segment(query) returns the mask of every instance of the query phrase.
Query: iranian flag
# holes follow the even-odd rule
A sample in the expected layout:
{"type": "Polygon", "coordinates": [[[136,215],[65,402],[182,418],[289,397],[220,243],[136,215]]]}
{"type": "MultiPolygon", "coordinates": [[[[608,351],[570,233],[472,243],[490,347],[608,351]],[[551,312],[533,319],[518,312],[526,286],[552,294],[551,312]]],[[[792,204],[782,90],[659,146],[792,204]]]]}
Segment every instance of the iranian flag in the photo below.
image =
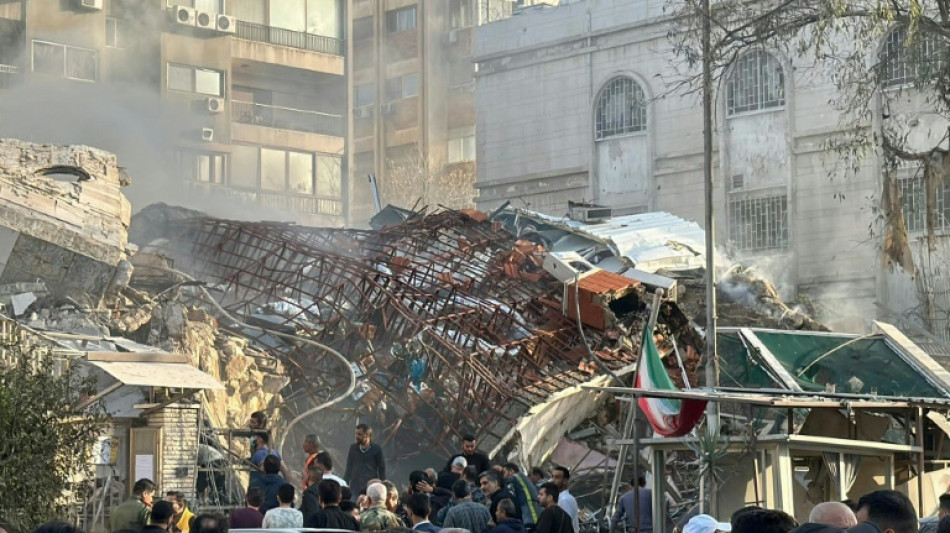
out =
{"type": "MultiPolygon", "coordinates": [[[[703,400],[681,400],[670,398],[655,398],[642,396],[637,402],[648,419],[655,432],[665,437],[679,437],[689,433],[703,415],[707,402],[703,400]]],[[[668,374],[666,367],[661,359],[654,341],[652,328],[646,327],[643,332],[642,345],[642,352],[637,370],[636,388],[652,391],[673,391],[678,390],[668,374]]]]}

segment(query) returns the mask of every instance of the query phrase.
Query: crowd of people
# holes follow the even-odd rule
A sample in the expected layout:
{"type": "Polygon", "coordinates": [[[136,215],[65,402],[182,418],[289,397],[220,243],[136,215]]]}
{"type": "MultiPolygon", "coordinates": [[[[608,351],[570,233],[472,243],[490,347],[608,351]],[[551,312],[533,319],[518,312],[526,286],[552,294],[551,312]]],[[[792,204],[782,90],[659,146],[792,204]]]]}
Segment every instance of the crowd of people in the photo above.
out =
{"type": "MultiPolygon", "coordinates": [[[[148,478],[136,481],[130,498],[111,511],[109,530],[114,533],[226,533],[231,529],[324,528],[359,532],[486,533],[580,533],[578,504],[570,491],[570,470],[557,466],[548,474],[536,466],[525,473],[514,463],[492,464],[487,455],[478,450],[474,435],[463,436],[461,450],[449,458],[439,473],[432,468],[410,472],[405,492],[399,492],[396,482],[386,479],[386,464],[381,448],[372,441],[372,428],[365,424],[358,424],[342,477],[334,474],[334,462],[315,434],[306,436],[303,447],[306,457],[299,487],[289,481],[287,466],[277,451],[270,448],[264,421],[252,419],[253,438],[251,462],[253,466],[244,506],[225,515],[192,513],[182,492],[168,492],[158,501],[157,486],[148,478]]],[[[806,523],[801,524],[781,510],[749,506],[736,511],[726,523],[706,514],[695,515],[678,529],[679,533],[950,533],[950,494],[941,495],[938,516],[918,522],[915,507],[905,494],[889,489],[867,494],[857,502],[826,502],[814,506],[806,523]]],[[[653,533],[652,495],[643,476],[637,476],[620,496],[610,522],[612,533],[653,533]]],[[[64,523],[46,524],[33,533],[82,533],[64,523]]]]}
{"type": "Polygon", "coordinates": [[[878,490],[865,495],[856,502],[849,500],[841,502],[823,502],[812,508],[806,523],[800,524],[790,515],[780,510],[750,506],[739,509],[732,514],[729,522],[720,522],[710,515],[700,514],[693,517],[683,526],[682,533],[716,533],[720,532],[741,533],[950,533],[950,494],[941,495],[938,516],[918,521],[916,508],[906,494],[893,490],[878,490]]]}

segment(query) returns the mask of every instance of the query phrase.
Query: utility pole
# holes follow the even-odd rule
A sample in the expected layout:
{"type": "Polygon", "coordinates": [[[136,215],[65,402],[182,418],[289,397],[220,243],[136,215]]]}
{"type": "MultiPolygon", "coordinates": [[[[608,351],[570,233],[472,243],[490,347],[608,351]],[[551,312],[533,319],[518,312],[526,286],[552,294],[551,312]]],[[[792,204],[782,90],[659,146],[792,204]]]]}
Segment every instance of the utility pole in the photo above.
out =
{"type": "MultiPolygon", "coordinates": [[[[704,147],[703,160],[705,199],[705,242],[706,264],[706,320],[705,343],[705,387],[719,387],[719,363],[717,354],[716,315],[714,220],[713,205],[712,139],[713,123],[713,101],[711,31],[711,0],[701,0],[702,6],[703,130],[703,141],[704,147]]],[[[708,434],[718,434],[719,420],[718,403],[709,402],[707,408],[706,430],[708,434]]],[[[714,495],[714,478],[711,472],[707,473],[705,496],[713,503],[714,495]]],[[[699,502],[702,510],[705,506],[705,497],[699,502]]]]}

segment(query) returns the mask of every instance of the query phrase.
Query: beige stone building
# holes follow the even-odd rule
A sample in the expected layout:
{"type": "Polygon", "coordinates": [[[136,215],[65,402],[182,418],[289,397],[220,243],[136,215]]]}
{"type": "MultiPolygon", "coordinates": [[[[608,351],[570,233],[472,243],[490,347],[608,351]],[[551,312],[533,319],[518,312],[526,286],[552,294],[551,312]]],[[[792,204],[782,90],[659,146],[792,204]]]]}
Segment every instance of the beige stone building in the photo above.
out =
{"type": "MultiPolygon", "coordinates": [[[[478,207],[489,210],[506,201],[553,215],[567,216],[569,200],[585,200],[612,207],[615,215],[664,210],[696,222],[704,219],[701,96],[679,92],[675,85],[681,79],[667,34],[674,29],[665,2],[656,0],[584,0],[529,12],[477,28],[475,52],[478,137],[478,207]]],[[[717,243],[746,265],[759,264],[787,296],[805,295],[826,305],[825,322],[840,329],[861,329],[885,307],[899,314],[932,308],[922,316],[946,340],[950,335],[942,310],[950,309],[946,272],[950,264],[945,237],[938,238],[938,253],[926,251],[922,176],[910,169],[898,176],[905,222],[920,275],[915,283],[899,268],[887,269],[880,254],[881,234],[876,207],[880,197],[883,165],[874,155],[864,158],[853,172],[841,173],[843,161],[827,144],[844,135],[840,113],[828,103],[838,98],[829,65],[815,64],[813,58],[785,54],[778,50],[758,49],[739,57],[717,88],[715,98],[714,169],[717,243]],[[918,301],[921,290],[931,302],[918,301]]],[[[868,66],[884,61],[884,84],[872,103],[876,115],[861,125],[864,133],[873,134],[889,116],[907,125],[909,141],[931,147],[947,128],[946,121],[930,112],[914,88],[914,71],[899,44],[906,40],[896,27],[882,38],[880,53],[867,57],[868,66]]],[[[946,235],[945,193],[936,199],[939,234],[946,235]]]]}
{"type": "Polygon", "coordinates": [[[166,151],[167,173],[180,178],[179,186],[194,193],[266,212],[283,213],[303,223],[342,226],[347,218],[344,164],[346,94],[344,48],[344,0],[33,0],[0,4],[0,88],[29,87],[33,84],[62,83],[64,88],[87,89],[83,84],[134,84],[157,92],[162,102],[161,115],[169,118],[168,145],[155,148],[166,151]]]}

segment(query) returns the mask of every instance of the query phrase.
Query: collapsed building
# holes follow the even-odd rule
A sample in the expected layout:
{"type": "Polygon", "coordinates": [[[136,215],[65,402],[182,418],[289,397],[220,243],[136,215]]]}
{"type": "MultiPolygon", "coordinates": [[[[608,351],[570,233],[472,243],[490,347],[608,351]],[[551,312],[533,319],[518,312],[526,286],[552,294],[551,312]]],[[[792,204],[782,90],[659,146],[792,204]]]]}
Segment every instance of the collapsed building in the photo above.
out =
{"type": "MultiPolygon", "coordinates": [[[[625,400],[651,307],[659,306],[654,338],[671,379],[683,390],[699,385],[705,306],[703,235],[697,224],[663,213],[642,214],[583,223],[510,208],[487,214],[472,210],[410,211],[388,207],[376,217],[374,230],[308,228],[291,224],[224,220],[166,205],[148,206],[133,217],[119,187],[129,182],[112,155],[85,147],[55,147],[0,140],[0,303],[18,326],[68,356],[82,359],[104,378],[101,398],[116,414],[109,445],[120,451],[97,466],[97,489],[84,510],[91,531],[123,497],[135,476],[152,475],[162,486],[183,489],[200,508],[226,508],[241,501],[241,471],[247,471],[246,421],[253,410],[272,413],[279,445],[292,468],[304,462],[298,448],[306,434],[317,433],[334,456],[342,458],[358,420],[372,424],[399,481],[417,467],[439,465],[469,432],[490,455],[531,466],[553,461],[579,471],[575,493],[590,494],[590,508],[602,508],[607,473],[630,462],[629,435],[652,436],[648,427],[631,425],[625,400]],[[163,431],[195,438],[162,439],[163,431]],[[183,363],[200,373],[186,377],[183,363]],[[166,372],[182,378],[169,383],[166,372]]],[[[870,336],[834,336],[799,307],[787,305],[765,277],[733,265],[719,274],[724,386],[810,396],[838,387],[823,403],[755,399],[768,413],[754,414],[744,406],[724,410],[722,433],[743,450],[753,449],[759,436],[783,450],[777,438],[856,436],[860,417],[851,417],[847,393],[888,397],[871,405],[893,414],[872,419],[876,438],[907,442],[857,448],[883,461],[867,475],[897,486],[928,471],[917,462],[926,449],[935,462],[947,453],[923,438],[941,435],[945,418],[895,414],[925,406],[939,411],[950,396],[950,376],[910,341],[883,324],[870,336]],[[806,410],[821,406],[846,413],[831,424],[807,417],[806,410]],[[939,399],[897,403],[888,398],[904,395],[939,399]],[[875,365],[854,364],[864,356],[875,365]]],[[[745,490],[761,473],[735,469],[745,477],[732,490],[740,500],[804,508],[802,491],[833,491],[814,477],[797,490],[791,481],[796,467],[845,462],[855,449],[837,441],[838,455],[823,462],[814,455],[765,454],[761,482],[778,488],[745,490]]],[[[699,467],[694,451],[669,441],[654,441],[642,455],[673,502],[657,503],[671,513],[696,505],[699,467]]]]}

